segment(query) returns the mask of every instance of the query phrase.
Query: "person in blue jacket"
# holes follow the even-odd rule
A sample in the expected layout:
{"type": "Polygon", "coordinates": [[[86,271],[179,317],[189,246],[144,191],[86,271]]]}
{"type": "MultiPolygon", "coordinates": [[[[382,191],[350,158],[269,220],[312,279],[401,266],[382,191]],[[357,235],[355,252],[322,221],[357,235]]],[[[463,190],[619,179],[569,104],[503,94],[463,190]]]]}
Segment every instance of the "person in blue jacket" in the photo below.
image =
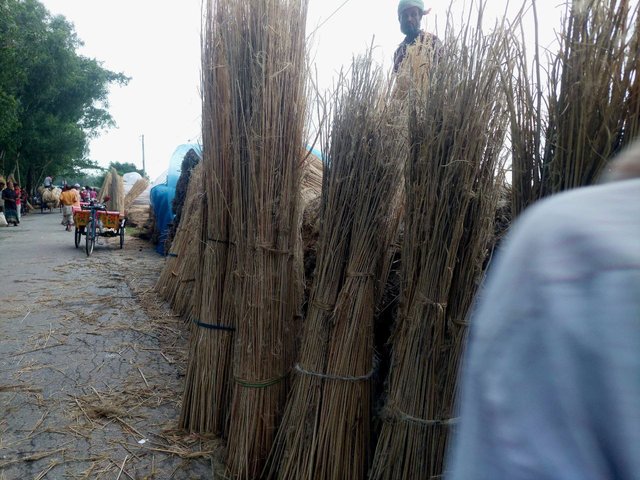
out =
{"type": "Polygon", "coordinates": [[[516,221],[491,272],[472,318],[469,348],[463,363],[459,420],[451,444],[445,478],[451,480],[623,480],[640,479],[640,143],[635,143],[615,159],[606,183],[573,190],[536,203],[516,221]]]}

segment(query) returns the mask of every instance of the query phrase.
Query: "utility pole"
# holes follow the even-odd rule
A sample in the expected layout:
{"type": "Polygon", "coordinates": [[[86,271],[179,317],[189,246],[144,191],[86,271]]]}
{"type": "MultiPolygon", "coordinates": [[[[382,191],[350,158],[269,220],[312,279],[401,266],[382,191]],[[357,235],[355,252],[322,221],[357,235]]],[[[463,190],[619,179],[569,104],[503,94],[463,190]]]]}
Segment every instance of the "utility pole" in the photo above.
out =
{"type": "Polygon", "coordinates": [[[144,134],[142,134],[140,138],[141,138],[142,154],[142,167],[143,173],[146,177],[145,159],[144,140],[144,134]]]}

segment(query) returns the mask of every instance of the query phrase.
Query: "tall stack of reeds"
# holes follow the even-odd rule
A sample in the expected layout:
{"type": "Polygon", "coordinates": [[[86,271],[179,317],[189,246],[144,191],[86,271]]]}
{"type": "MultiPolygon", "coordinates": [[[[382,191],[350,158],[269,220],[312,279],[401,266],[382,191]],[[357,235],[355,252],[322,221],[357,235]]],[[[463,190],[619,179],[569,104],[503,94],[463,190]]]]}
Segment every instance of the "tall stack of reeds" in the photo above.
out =
{"type": "Polygon", "coordinates": [[[111,167],[104,180],[98,196],[99,201],[105,203],[108,210],[113,211],[125,212],[125,203],[124,184],[122,176],[120,176],[115,168],[111,167]],[[105,202],[105,201],[108,196],[109,200],[105,202]]]}
{"type": "Polygon", "coordinates": [[[118,211],[124,214],[125,210],[124,205],[124,200],[125,196],[124,191],[124,184],[123,177],[119,175],[115,168],[112,168],[112,181],[111,185],[110,190],[111,199],[107,203],[107,208],[112,211],[118,211]]]}
{"type": "Polygon", "coordinates": [[[238,46],[225,39],[235,27],[227,21],[227,12],[238,7],[236,2],[207,0],[202,37],[202,95],[203,99],[202,120],[203,155],[201,160],[204,197],[199,221],[201,234],[196,255],[199,260],[196,271],[191,314],[191,330],[188,365],[185,380],[185,387],[179,425],[191,431],[216,434],[225,438],[228,431],[233,343],[236,326],[236,281],[239,277],[236,259],[236,235],[231,214],[234,202],[232,184],[237,143],[237,125],[231,120],[231,112],[243,98],[235,95],[231,66],[227,57],[237,54],[238,46]]]}
{"type": "Polygon", "coordinates": [[[307,305],[315,267],[320,205],[320,199],[324,170],[324,166],[320,157],[305,149],[303,155],[303,171],[301,183],[300,201],[301,223],[300,227],[301,237],[300,253],[302,257],[303,273],[303,299],[301,316],[303,316],[307,305]]]}
{"type": "MultiPolygon", "coordinates": [[[[505,58],[508,68],[504,69],[503,84],[508,107],[510,111],[511,171],[512,193],[509,198],[511,203],[510,215],[515,217],[536,199],[540,197],[542,189],[542,146],[544,142],[544,117],[542,109],[544,104],[544,87],[541,83],[542,78],[540,53],[541,47],[538,43],[537,28],[538,21],[536,3],[532,2],[531,10],[535,24],[536,34],[534,46],[533,71],[530,70],[530,61],[524,40],[513,36],[512,49],[505,51],[505,58]]],[[[516,21],[523,22],[523,11],[516,21]]]]}
{"type": "Polygon", "coordinates": [[[638,4],[627,0],[573,0],[567,4],[560,41],[560,52],[543,65],[537,44],[531,72],[528,68],[528,60],[523,47],[524,39],[519,42],[520,50],[518,55],[507,57],[507,61],[515,75],[505,77],[508,103],[512,113],[511,134],[513,153],[513,193],[512,208],[514,216],[539,198],[565,190],[594,183],[606,166],[609,159],[640,132],[640,80],[637,75],[640,64],[640,36],[638,4]]]}
{"type": "Polygon", "coordinates": [[[164,299],[168,301],[175,313],[192,319],[193,295],[197,271],[200,260],[199,255],[200,251],[203,199],[204,197],[202,167],[199,163],[191,172],[184,203],[182,208],[183,218],[179,225],[164,266],[156,285],[156,290],[164,299]]]}
{"type": "Polygon", "coordinates": [[[232,475],[239,478],[257,477],[271,447],[286,394],[286,377],[291,366],[295,333],[294,317],[297,313],[301,288],[294,259],[298,258],[300,157],[305,110],[304,93],[304,53],[306,2],[278,0],[263,0],[249,4],[235,0],[207,2],[203,51],[203,167],[206,196],[202,219],[202,233],[195,291],[196,301],[181,421],[181,425],[191,430],[213,432],[228,437],[228,466],[232,475]]]}
{"type": "Polygon", "coordinates": [[[112,178],[112,168],[106,173],[101,187],[98,193],[98,201],[102,203],[106,197],[111,197],[111,188],[113,179],[112,178]]]}
{"type": "Polygon", "coordinates": [[[360,479],[365,477],[370,462],[371,380],[375,367],[373,340],[374,313],[380,291],[379,280],[392,222],[389,217],[397,203],[401,180],[401,160],[406,151],[406,141],[399,127],[404,124],[390,106],[380,71],[373,67],[371,56],[354,61],[349,79],[342,77],[334,99],[335,111],[322,141],[325,155],[320,228],[315,275],[312,287],[293,388],[271,458],[269,477],[297,479],[336,478],[360,479]]]}
{"type": "Polygon", "coordinates": [[[301,299],[300,268],[295,261],[299,257],[299,198],[301,171],[300,157],[306,111],[305,92],[305,34],[307,2],[296,0],[259,0],[250,3],[238,0],[217,1],[215,11],[221,56],[217,67],[225,69],[229,83],[227,113],[232,133],[230,143],[232,201],[229,208],[232,215],[237,266],[235,270],[235,296],[236,326],[233,361],[233,390],[229,425],[227,467],[235,478],[255,478],[260,474],[276,433],[286,398],[289,372],[294,358],[294,341],[298,326],[295,321],[301,299]]]}
{"type": "MultiPolygon", "coordinates": [[[[510,47],[505,34],[499,27],[491,36],[465,27],[456,38],[448,25],[441,55],[426,74],[409,76],[416,79],[407,92],[411,149],[405,171],[406,198],[402,258],[400,306],[392,339],[392,355],[383,425],[377,444],[370,479],[417,479],[440,478],[449,430],[454,420],[454,403],[459,361],[465,337],[467,315],[482,274],[482,265],[491,236],[499,183],[499,157],[507,122],[499,81],[500,60],[503,49],[510,47]]],[[[408,67],[425,68],[425,63],[409,59],[408,67]]],[[[482,7],[476,24],[481,25],[482,7]]],[[[408,55],[421,54],[418,49],[408,55]]]]}
{"type": "Polygon", "coordinates": [[[165,251],[170,251],[173,242],[182,219],[184,205],[187,197],[191,174],[196,165],[200,163],[200,157],[192,147],[187,152],[184,157],[181,166],[181,173],[176,184],[175,195],[172,201],[172,209],[174,213],[174,218],[170,225],[169,231],[165,243],[165,251]]]}

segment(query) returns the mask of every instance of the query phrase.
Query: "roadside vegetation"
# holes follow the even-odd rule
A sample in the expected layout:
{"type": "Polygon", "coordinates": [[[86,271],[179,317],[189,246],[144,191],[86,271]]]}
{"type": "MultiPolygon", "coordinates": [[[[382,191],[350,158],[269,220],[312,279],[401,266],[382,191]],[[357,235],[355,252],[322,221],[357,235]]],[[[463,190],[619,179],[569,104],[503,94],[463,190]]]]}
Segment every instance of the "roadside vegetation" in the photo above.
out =
{"type": "Polygon", "coordinates": [[[86,177],[86,169],[100,169],[95,161],[87,156],[88,141],[105,129],[116,126],[109,112],[108,95],[110,86],[127,84],[129,79],[124,73],[111,71],[103,67],[100,60],[79,55],[78,49],[83,45],[70,22],[62,16],[52,16],[38,0],[0,0],[0,110],[0,174],[12,175],[31,192],[48,175],[80,181],[86,177]]]}

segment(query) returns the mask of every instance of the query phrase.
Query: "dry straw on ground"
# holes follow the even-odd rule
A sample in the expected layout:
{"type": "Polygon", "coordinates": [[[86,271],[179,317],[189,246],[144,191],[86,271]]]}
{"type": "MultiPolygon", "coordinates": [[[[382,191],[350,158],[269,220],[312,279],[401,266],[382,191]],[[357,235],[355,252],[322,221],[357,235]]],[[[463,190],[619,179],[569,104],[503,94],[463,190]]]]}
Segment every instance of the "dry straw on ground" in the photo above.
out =
{"type": "MultiPolygon", "coordinates": [[[[512,208],[514,216],[539,198],[568,189],[591,184],[597,181],[610,159],[637,136],[640,130],[640,79],[637,74],[640,63],[640,18],[638,14],[638,3],[627,0],[574,0],[567,2],[558,53],[541,56],[540,47],[536,46],[531,71],[527,53],[524,48],[525,40],[514,38],[513,45],[518,47],[518,52],[507,51],[505,57],[509,68],[505,70],[504,84],[511,115],[511,136],[513,155],[513,187],[512,208]]],[[[532,6],[535,13],[535,1],[532,6]]]]}
{"type": "Polygon", "coordinates": [[[269,477],[300,479],[327,478],[365,478],[370,458],[371,380],[375,367],[373,343],[373,318],[380,290],[378,283],[391,225],[390,216],[397,202],[401,181],[401,161],[405,152],[406,141],[400,128],[401,121],[390,106],[380,70],[373,68],[371,56],[356,60],[352,66],[350,78],[342,77],[332,101],[335,112],[323,135],[322,146],[325,153],[325,165],[316,269],[293,386],[269,467],[269,477]]]}
{"type": "MultiPolygon", "coordinates": [[[[410,111],[409,129],[411,150],[405,172],[406,199],[402,259],[400,307],[392,340],[392,355],[383,428],[377,443],[370,479],[391,479],[440,478],[449,430],[454,420],[453,404],[459,359],[465,337],[467,313],[480,279],[487,246],[491,237],[499,181],[498,166],[507,120],[499,85],[500,53],[509,46],[505,33],[499,28],[487,36],[466,26],[455,38],[452,27],[448,27],[439,59],[427,69],[424,61],[407,61],[407,67],[421,69],[407,93],[410,111]]],[[[408,55],[425,55],[417,49],[408,55]]]]}

